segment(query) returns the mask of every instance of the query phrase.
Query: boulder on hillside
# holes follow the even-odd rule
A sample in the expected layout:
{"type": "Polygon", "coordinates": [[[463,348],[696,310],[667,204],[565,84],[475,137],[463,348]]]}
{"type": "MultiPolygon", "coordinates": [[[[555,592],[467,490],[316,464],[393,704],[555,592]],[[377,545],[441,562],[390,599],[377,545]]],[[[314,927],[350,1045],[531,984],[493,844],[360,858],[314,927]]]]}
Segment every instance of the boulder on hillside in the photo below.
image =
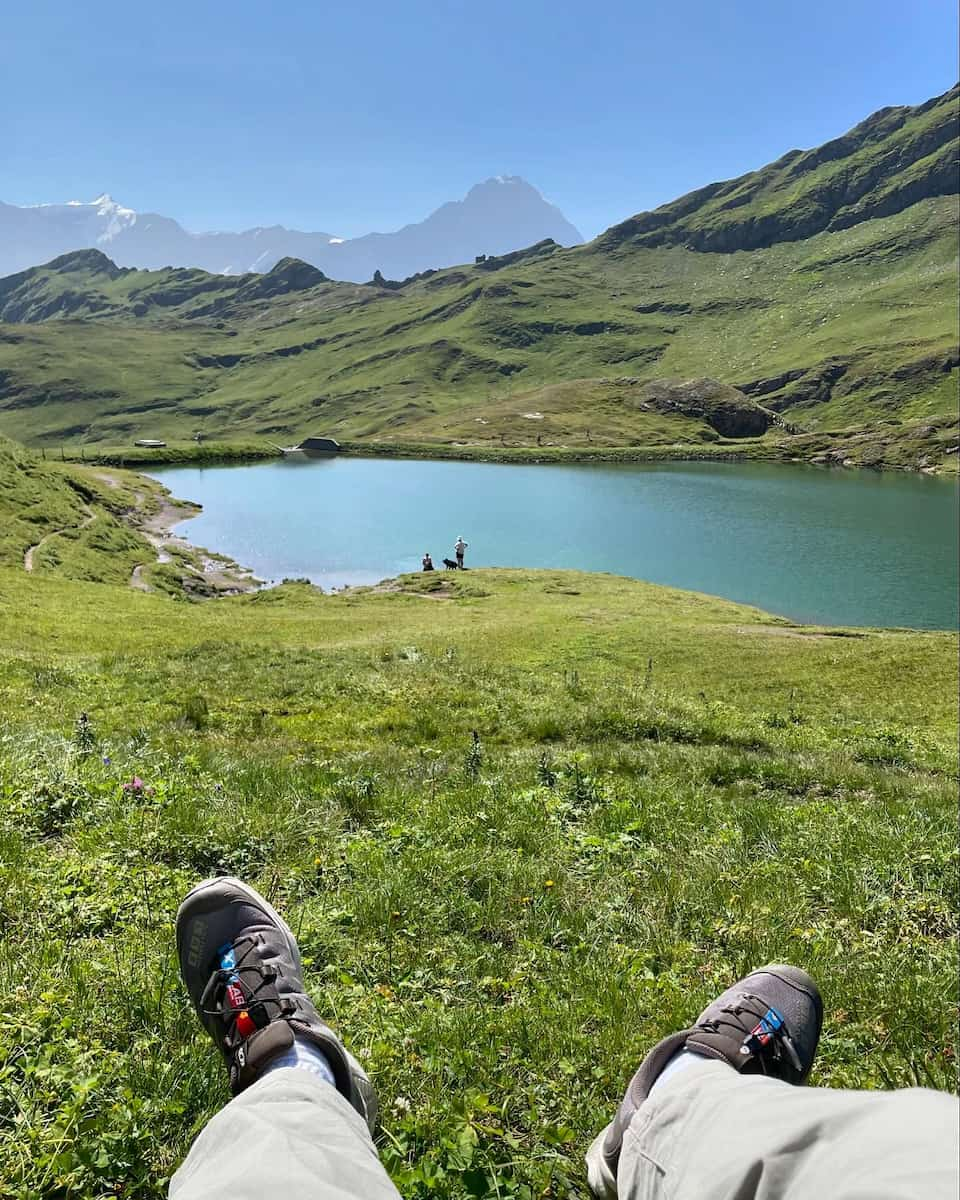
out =
{"type": "Polygon", "coordinates": [[[774,414],[738,389],[708,377],[684,381],[656,380],[644,384],[639,395],[642,402],[664,413],[673,413],[702,419],[721,436],[732,438],[761,436],[774,421],[774,414]]]}

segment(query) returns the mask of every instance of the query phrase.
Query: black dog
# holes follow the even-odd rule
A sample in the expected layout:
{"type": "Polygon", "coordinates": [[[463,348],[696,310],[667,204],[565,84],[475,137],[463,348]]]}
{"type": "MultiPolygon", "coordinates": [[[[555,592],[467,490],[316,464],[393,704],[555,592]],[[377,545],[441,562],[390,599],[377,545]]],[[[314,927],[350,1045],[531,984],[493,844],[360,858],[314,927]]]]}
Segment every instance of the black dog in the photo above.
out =
{"type": "Polygon", "coordinates": [[[443,564],[446,569],[458,569],[458,563],[455,561],[448,558],[443,558],[443,564]]]}

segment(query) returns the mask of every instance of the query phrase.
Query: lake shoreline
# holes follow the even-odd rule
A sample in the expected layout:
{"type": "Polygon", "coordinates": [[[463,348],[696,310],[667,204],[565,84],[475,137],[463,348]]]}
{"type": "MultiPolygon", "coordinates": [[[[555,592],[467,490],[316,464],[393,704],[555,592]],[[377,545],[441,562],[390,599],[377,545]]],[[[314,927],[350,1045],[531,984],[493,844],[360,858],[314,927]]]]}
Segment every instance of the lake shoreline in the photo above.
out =
{"type": "MultiPolygon", "coordinates": [[[[896,449],[882,441],[883,431],[853,431],[826,433],[798,433],[785,440],[761,438],[723,439],[701,444],[564,446],[504,445],[485,443],[390,442],[379,440],[340,440],[341,456],[375,458],[421,458],[428,461],[519,463],[525,466],[548,466],[552,463],[681,462],[762,462],[861,470],[877,473],[903,473],[960,479],[960,451],[957,444],[937,446],[943,461],[931,462],[928,455],[919,455],[916,461],[897,461],[885,453],[896,449]]],[[[107,467],[170,467],[191,464],[251,463],[283,457],[276,442],[184,442],[151,448],[147,446],[80,446],[79,450],[61,450],[62,460],[107,467]]],[[[946,441],[955,444],[958,437],[951,426],[946,441]]]]}
{"type": "Polygon", "coordinates": [[[802,623],[879,627],[952,628],[954,621],[948,590],[957,567],[942,549],[954,539],[954,482],[904,475],[823,471],[758,462],[566,462],[542,473],[529,464],[420,460],[346,454],[322,459],[272,460],[241,467],[177,464],[151,471],[151,477],[178,495],[201,501],[205,510],[185,535],[251,567],[262,580],[307,579],[325,590],[368,585],[416,571],[426,550],[440,568],[461,529],[469,544],[468,565],[580,570],[617,575],[729,598],[802,623]],[[909,581],[943,558],[928,588],[919,595],[909,581]]]}
{"type": "MultiPolygon", "coordinates": [[[[904,463],[854,461],[841,449],[820,449],[815,454],[798,454],[799,446],[745,439],[743,444],[705,443],[703,447],[653,446],[547,447],[464,445],[409,442],[341,441],[340,456],[438,461],[484,462],[525,465],[681,462],[762,462],[792,466],[803,465],[877,473],[904,473],[949,478],[957,476],[958,454],[951,461],[919,467],[904,463]]],[[[183,465],[219,465],[251,463],[284,457],[273,444],[223,442],[198,445],[192,442],[159,448],[109,448],[99,451],[66,452],[64,461],[131,469],[183,465]]]]}
{"type": "Polygon", "coordinates": [[[175,532],[175,527],[197,517],[202,511],[202,506],[194,501],[178,499],[162,482],[151,479],[151,483],[158,484],[162,491],[155,509],[136,508],[130,511],[129,518],[132,525],[154,549],[156,556],[155,564],[140,564],[134,570],[130,585],[137,590],[150,592],[156,589],[143,576],[144,567],[167,565],[174,557],[184,558],[203,579],[210,593],[194,596],[199,600],[247,594],[259,590],[265,585],[253,571],[226,554],[208,549],[175,532]]]}

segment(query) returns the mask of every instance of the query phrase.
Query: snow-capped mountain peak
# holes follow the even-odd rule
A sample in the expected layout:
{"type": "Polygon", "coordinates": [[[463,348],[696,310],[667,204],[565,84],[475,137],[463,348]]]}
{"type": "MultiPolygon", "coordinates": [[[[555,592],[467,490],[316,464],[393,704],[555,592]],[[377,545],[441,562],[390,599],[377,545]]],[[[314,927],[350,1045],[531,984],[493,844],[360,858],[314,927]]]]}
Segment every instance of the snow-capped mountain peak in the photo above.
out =
{"type": "Polygon", "coordinates": [[[107,244],[137,222],[137,213],[133,210],[122,206],[112,199],[107,192],[90,202],[90,206],[95,208],[97,217],[106,223],[102,231],[96,239],[98,245],[107,244]]]}
{"type": "Polygon", "coordinates": [[[28,206],[0,205],[0,277],[48,261],[64,253],[85,248],[103,249],[117,265],[143,267],[190,266],[221,273],[266,272],[284,257],[297,257],[321,269],[329,278],[364,282],[379,271],[387,278],[400,279],[425,269],[470,262],[478,255],[503,254],[549,237],[566,246],[582,241],[581,235],[534,187],[518,176],[500,176],[475,185],[462,200],[446,202],[424,220],[391,233],[344,238],[325,232],[304,232],[277,226],[263,226],[240,232],[190,233],[172,219],[153,212],[139,213],[118,203],[106,191],[92,200],[28,206]]]}

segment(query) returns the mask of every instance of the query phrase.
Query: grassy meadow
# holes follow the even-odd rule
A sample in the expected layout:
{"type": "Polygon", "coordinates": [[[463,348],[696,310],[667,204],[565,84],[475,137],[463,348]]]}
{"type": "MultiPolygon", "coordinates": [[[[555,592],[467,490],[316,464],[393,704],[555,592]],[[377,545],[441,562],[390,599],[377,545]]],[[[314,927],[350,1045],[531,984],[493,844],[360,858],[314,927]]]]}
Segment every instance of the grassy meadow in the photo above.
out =
{"type": "Polygon", "coordinates": [[[285,912],[303,947],[310,991],[373,1076],[383,1104],[382,1158],[405,1197],[584,1197],[583,1153],[645,1049],[748,968],[776,958],[801,963],[821,980],[828,1012],[815,1086],[955,1088],[957,645],[950,634],[805,628],[735,604],[609,576],[547,571],[478,570],[326,596],[303,584],[198,605],[49,572],[28,575],[13,561],[0,571],[0,1193],[16,1198],[159,1197],[194,1135],[227,1098],[225,1078],[178,981],[173,942],[174,909],[192,883],[217,872],[239,873],[285,912]]]}

